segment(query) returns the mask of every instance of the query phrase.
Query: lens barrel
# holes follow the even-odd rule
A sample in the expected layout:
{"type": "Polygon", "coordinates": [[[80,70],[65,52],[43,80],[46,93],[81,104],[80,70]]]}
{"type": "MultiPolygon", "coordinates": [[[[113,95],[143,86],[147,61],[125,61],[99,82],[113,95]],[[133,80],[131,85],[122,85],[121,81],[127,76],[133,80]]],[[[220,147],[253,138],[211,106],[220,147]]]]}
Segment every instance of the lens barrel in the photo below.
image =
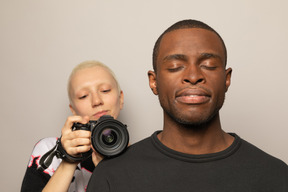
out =
{"type": "Polygon", "coordinates": [[[92,125],[91,132],[91,142],[94,149],[100,154],[106,157],[111,157],[119,155],[124,152],[127,147],[129,140],[129,134],[127,130],[127,126],[110,116],[106,115],[101,117],[98,121],[90,121],[91,127],[92,125]]]}

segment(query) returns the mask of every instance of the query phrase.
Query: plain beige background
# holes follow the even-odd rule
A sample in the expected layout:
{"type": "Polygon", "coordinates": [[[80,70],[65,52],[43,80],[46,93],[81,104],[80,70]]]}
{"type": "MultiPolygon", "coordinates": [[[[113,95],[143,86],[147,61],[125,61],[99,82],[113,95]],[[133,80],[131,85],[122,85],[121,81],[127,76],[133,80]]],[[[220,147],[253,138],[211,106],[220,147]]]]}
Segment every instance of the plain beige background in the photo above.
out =
{"type": "Polygon", "coordinates": [[[0,101],[1,135],[1,176],[0,191],[19,191],[27,164],[34,145],[41,138],[51,136],[60,136],[60,131],[66,119],[70,114],[66,90],[66,82],[71,69],[80,62],[92,59],[102,61],[114,70],[125,94],[125,104],[120,119],[129,126],[132,143],[150,135],[156,130],[162,129],[162,112],[157,99],[150,90],[148,84],[147,71],[152,68],[152,48],[159,35],[168,27],[177,21],[189,18],[197,19],[206,22],[218,31],[226,43],[228,51],[228,66],[233,68],[232,83],[221,113],[223,130],[235,133],[269,153],[288,163],[288,124],[287,120],[288,94],[287,82],[288,64],[287,60],[288,50],[288,4],[286,0],[252,0],[233,1],[229,0],[207,1],[179,0],[175,1],[163,0],[144,1],[126,0],[119,1],[115,0],[45,0],[0,0],[0,82],[1,92],[0,101]]]}

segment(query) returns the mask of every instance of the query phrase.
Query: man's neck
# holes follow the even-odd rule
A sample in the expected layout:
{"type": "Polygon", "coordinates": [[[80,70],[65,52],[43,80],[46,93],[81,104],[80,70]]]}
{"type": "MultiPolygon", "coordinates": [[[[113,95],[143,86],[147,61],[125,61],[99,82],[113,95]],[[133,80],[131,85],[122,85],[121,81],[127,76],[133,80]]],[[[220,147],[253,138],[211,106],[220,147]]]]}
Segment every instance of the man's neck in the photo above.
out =
{"type": "Polygon", "coordinates": [[[163,131],[158,135],[158,139],[166,146],[176,151],[184,153],[197,155],[202,154],[206,154],[219,152],[224,150],[230,146],[233,143],[234,137],[226,133],[222,130],[219,115],[214,119],[205,125],[200,126],[196,128],[197,127],[190,127],[186,125],[184,126],[178,123],[164,122],[164,126],[163,131]]]}

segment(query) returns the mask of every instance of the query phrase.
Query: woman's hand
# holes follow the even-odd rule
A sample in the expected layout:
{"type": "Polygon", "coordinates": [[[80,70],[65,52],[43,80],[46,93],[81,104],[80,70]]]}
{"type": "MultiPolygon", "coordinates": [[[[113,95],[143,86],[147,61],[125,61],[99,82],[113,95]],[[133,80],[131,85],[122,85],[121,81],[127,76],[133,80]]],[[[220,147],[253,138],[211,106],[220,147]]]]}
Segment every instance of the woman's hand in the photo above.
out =
{"type": "Polygon", "coordinates": [[[61,142],[63,147],[68,154],[72,156],[76,156],[80,153],[88,152],[91,148],[91,141],[90,137],[91,137],[91,131],[81,130],[72,131],[73,122],[74,123],[78,122],[79,123],[85,124],[89,122],[89,117],[87,116],[83,117],[79,116],[69,116],[66,121],[63,127],[61,132],[62,132],[61,142]]]}
{"type": "Polygon", "coordinates": [[[92,156],[92,160],[95,166],[95,168],[98,164],[103,158],[103,156],[98,153],[92,148],[93,150],[92,156]]]}

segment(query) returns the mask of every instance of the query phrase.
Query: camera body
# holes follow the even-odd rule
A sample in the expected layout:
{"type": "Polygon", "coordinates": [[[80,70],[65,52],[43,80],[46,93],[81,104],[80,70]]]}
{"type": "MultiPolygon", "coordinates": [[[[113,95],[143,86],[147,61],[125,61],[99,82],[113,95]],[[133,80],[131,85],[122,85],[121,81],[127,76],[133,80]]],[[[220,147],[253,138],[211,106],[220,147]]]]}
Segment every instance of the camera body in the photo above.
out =
{"type": "MultiPolygon", "coordinates": [[[[84,130],[91,131],[91,142],[93,147],[97,152],[105,157],[109,157],[108,158],[120,155],[121,154],[126,150],[129,140],[129,134],[127,130],[127,126],[120,122],[121,121],[115,120],[112,116],[106,115],[100,117],[97,121],[90,121],[86,124],[76,123],[73,124],[72,129],[73,131],[78,130],[84,130]]],[[[87,153],[92,153],[92,150],[91,150],[84,155],[81,156],[87,156],[87,153]]]]}

